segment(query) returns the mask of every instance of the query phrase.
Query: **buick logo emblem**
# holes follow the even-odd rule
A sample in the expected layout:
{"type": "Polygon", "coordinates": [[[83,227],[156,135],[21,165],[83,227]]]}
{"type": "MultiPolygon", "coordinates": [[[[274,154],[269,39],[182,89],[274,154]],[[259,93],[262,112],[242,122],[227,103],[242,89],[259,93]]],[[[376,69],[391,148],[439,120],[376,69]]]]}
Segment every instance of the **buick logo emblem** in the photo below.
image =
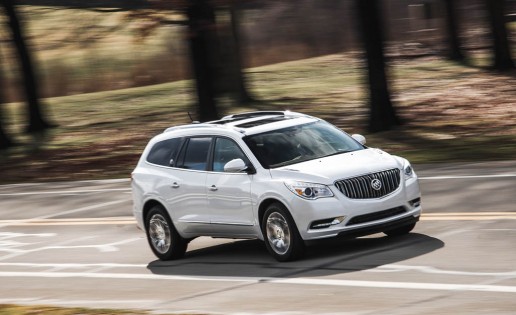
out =
{"type": "Polygon", "coordinates": [[[378,179],[373,179],[371,182],[371,186],[373,189],[378,191],[379,190],[382,188],[382,184],[380,180],[378,179]]]}

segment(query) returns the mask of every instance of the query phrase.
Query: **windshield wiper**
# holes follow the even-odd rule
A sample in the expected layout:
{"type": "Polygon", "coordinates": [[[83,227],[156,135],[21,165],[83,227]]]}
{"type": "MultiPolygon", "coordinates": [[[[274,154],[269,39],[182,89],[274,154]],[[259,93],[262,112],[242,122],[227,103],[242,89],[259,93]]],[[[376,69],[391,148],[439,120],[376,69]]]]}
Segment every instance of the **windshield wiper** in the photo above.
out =
{"type": "Polygon", "coordinates": [[[327,155],[323,157],[327,157],[337,155],[347,153],[355,151],[353,150],[341,150],[343,151],[338,151],[328,155],[327,155]]]}
{"type": "Polygon", "coordinates": [[[293,164],[300,162],[304,162],[303,161],[299,161],[297,160],[301,159],[302,155],[300,155],[296,157],[290,160],[289,160],[275,164],[269,166],[272,168],[276,168],[288,165],[293,164]]]}

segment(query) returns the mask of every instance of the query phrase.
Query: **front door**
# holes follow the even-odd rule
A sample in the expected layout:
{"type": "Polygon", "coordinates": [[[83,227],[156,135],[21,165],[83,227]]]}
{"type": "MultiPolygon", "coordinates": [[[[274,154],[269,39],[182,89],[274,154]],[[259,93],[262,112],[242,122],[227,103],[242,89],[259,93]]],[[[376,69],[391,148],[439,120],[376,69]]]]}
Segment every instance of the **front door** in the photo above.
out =
{"type": "Polygon", "coordinates": [[[249,161],[236,142],[230,139],[221,137],[215,139],[214,149],[211,170],[207,175],[206,182],[208,205],[208,211],[211,217],[212,235],[240,235],[241,237],[252,236],[254,229],[254,221],[253,208],[251,196],[251,185],[253,176],[244,172],[232,173],[224,172],[224,165],[228,162],[234,159],[242,159],[249,166],[249,161]]]}

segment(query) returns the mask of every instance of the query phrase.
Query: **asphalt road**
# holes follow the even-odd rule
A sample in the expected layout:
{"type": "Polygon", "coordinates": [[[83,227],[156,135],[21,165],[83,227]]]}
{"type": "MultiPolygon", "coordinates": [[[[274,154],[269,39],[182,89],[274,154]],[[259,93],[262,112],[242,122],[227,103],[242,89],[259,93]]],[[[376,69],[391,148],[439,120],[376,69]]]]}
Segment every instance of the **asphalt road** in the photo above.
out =
{"type": "Polygon", "coordinates": [[[277,263],[267,252],[260,241],[199,238],[191,243],[185,259],[171,262],[158,262],[148,247],[143,232],[137,229],[131,216],[131,198],[128,180],[96,181],[0,186],[0,303],[144,309],[168,313],[217,314],[516,314],[516,161],[510,162],[416,166],[423,192],[424,215],[412,234],[396,238],[387,238],[380,234],[355,240],[323,242],[311,248],[304,260],[288,263],[277,263]]]}

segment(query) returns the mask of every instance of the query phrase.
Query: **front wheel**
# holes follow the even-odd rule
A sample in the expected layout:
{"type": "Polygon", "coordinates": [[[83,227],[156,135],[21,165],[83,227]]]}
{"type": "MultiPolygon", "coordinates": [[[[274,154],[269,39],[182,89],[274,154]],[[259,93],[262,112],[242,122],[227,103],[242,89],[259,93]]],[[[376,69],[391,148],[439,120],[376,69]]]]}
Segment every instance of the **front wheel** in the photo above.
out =
{"type": "Polygon", "coordinates": [[[174,226],[166,210],[161,205],[155,205],[147,214],[145,223],[148,242],[154,254],[161,260],[169,260],[181,258],[185,253],[187,248],[188,242],[179,235],[174,226]]]}
{"type": "Polygon", "coordinates": [[[270,254],[277,260],[282,262],[293,260],[302,256],[304,252],[304,243],[290,214],[281,203],[273,203],[266,209],[262,223],[262,230],[264,237],[266,246],[270,254]]]}
{"type": "Polygon", "coordinates": [[[410,223],[412,224],[405,225],[398,228],[392,229],[393,230],[384,231],[384,233],[388,236],[392,237],[397,236],[401,236],[410,233],[414,228],[416,224],[417,223],[410,223]]]}

